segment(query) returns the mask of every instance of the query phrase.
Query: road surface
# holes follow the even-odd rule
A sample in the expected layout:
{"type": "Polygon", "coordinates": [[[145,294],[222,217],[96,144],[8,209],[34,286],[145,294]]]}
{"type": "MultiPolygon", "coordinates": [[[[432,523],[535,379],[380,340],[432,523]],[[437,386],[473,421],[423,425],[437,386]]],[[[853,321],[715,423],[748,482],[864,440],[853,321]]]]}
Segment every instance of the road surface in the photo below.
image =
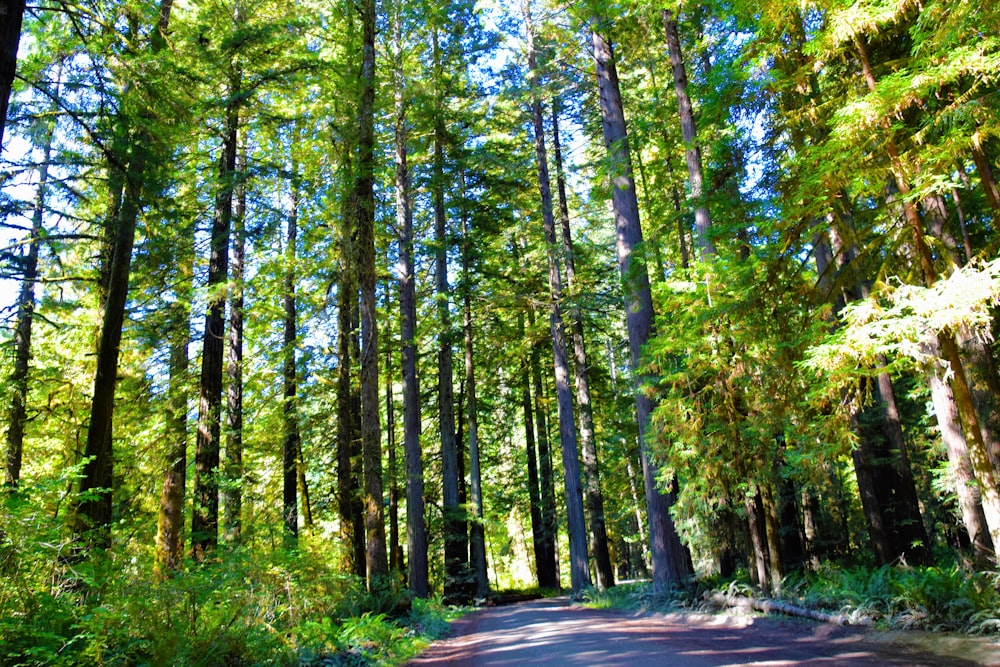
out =
{"type": "Polygon", "coordinates": [[[456,622],[451,637],[432,644],[421,656],[407,664],[413,667],[438,666],[455,667],[519,667],[527,665],[550,665],[554,667],[646,667],[674,665],[688,667],[752,665],[781,666],[830,665],[871,666],[879,665],[942,666],[1000,665],[1000,645],[984,640],[961,639],[923,633],[879,633],[781,617],[765,618],[679,614],[666,615],[590,609],[570,604],[565,597],[479,610],[456,622]]]}

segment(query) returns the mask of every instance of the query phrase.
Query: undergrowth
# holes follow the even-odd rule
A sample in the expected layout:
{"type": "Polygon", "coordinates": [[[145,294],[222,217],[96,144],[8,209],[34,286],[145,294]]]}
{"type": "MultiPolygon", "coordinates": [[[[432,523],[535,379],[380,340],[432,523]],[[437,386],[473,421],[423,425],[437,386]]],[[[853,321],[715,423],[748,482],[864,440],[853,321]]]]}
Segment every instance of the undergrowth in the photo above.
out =
{"type": "MultiPolygon", "coordinates": [[[[20,549],[15,559],[6,559],[4,576],[0,576],[0,666],[69,665],[399,665],[447,630],[447,621],[457,613],[435,600],[413,599],[398,581],[386,582],[370,593],[360,579],[337,572],[334,555],[312,550],[263,554],[242,550],[226,551],[217,562],[202,564],[188,563],[185,569],[166,581],[154,582],[149,564],[113,553],[69,569],[58,564],[58,547],[35,542],[31,549],[20,549]]],[[[26,546],[7,542],[8,550],[26,546]]]]}
{"type": "MultiPolygon", "coordinates": [[[[808,609],[844,615],[857,621],[869,622],[883,628],[965,632],[971,634],[1000,634],[1000,573],[993,571],[977,572],[960,565],[945,565],[933,567],[914,567],[846,568],[828,564],[818,570],[790,574],[782,581],[782,593],[774,599],[808,609]]],[[[602,608],[641,609],[650,611],[715,610],[711,600],[717,594],[752,597],[758,595],[746,579],[723,580],[719,578],[702,579],[665,592],[656,592],[650,583],[633,583],[617,586],[601,592],[591,590],[589,605],[602,608]]]]}

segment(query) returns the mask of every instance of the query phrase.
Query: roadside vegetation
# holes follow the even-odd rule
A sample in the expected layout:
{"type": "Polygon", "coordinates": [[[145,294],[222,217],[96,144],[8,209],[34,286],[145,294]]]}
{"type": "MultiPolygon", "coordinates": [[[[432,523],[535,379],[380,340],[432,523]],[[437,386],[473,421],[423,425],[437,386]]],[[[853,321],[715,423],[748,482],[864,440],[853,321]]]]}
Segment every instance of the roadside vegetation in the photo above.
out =
{"type": "Polygon", "coordinates": [[[943,563],[926,567],[872,566],[845,566],[827,563],[814,570],[790,573],[782,582],[781,591],[765,601],[744,572],[729,580],[715,576],[697,580],[686,587],[658,595],[649,582],[624,583],[602,592],[592,591],[587,604],[594,607],[654,611],[732,612],[733,608],[744,612],[755,613],[752,603],[778,602],[775,611],[800,615],[817,613],[848,624],[867,625],[886,630],[914,629],[988,635],[1000,633],[1000,575],[993,571],[975,571],[960,563],[943,563]]]}

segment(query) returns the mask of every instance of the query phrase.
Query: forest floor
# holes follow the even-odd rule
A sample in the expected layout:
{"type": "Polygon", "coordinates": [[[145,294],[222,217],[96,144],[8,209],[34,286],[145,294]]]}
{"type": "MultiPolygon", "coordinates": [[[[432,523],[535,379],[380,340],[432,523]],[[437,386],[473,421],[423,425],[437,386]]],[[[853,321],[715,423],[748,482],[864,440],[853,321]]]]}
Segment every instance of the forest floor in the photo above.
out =
{"type": "Polygon", "coordinates": [[[554,598],[478,610],[455,622],[450,637],[436,642],[408,665],[412,667],[439,665],[450,667],[510,667],[540,664],[595,667],[709,666],[764,665],[772,666],[827,665],[875,666],[879,665],[942,666],[1000,665],[1000,640],[911,631],[884,632],[783,617],[737,616],[688,613],[658,614],[596,609],[571,604],[567,598],[554,598]]]}

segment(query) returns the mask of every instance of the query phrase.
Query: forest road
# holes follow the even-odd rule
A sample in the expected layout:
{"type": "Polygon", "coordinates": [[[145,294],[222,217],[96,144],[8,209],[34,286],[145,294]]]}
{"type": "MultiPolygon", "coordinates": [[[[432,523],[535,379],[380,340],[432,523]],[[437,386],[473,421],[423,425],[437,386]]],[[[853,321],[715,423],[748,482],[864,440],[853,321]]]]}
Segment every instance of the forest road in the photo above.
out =
{"type": "Polygon", "coordinates": [[[1000,665],[1000,645],[983,640],[910,632],[883,633],[782,617],[761,618],[691,614],[653,614],[591,609],[571,604],[565,597],[478,610],[455,622],[451,636],[434,643],[417,658],[407,664],[412,667],[439,665],[450,667],[516,667],[534,665],[603,667],[716,666],[759,665],[775,666],[836,665],[864,666],[885,665],[933,666],[1000,665]]]}

